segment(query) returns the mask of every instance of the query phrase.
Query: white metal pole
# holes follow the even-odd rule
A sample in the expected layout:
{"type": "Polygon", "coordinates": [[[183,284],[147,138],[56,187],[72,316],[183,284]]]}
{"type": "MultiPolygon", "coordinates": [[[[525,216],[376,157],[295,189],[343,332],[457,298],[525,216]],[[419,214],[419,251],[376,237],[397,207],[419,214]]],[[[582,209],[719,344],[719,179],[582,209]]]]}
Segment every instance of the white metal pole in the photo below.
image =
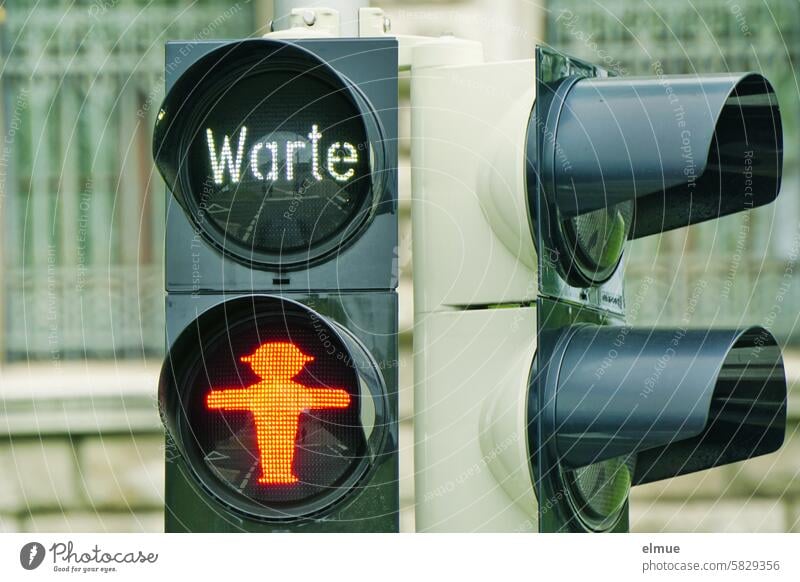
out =
{"type": "Polygon", "coordinates": [[[336,10],[340,13],[341,31],[342,36],[357,37],[359,33],[359,10],[370,6],[369,0],[274,0],[274,7],[273,30],[277,31],[289,28],[289,17],[293,9],[302,9],[327,8],[336,10]]]}

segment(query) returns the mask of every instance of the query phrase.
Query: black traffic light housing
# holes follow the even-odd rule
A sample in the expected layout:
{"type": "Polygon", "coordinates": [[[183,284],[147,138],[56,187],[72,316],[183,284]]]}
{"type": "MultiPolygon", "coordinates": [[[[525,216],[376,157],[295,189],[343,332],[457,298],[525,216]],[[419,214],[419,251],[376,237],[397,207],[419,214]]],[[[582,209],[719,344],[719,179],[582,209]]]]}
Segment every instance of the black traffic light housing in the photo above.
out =
{"type": "Polygon", "coordinates": [[[397,42],[393,39],[337,39],[168,42],[166,54],[167,94],[155,128],[153,154],[160,172],[173,194],[167,208],[165,273],[168,352],[160,379],[159,402],[167,433],[166,495],[166,531],[286,531],[397,531],[399,515],[397,441],[397,42]],[[266,344],[276,349],[289,344],[301,350],[300,374],[283,380],[307,388],[348,389],[346,409],[301,411],[291,469],[297,485],[263,469],[262,428],[270,423],[255,423],[256,407],[206,414],[213,390],[252,389],[271,380],[257,372],[253,359],[266,344]],[[272,492],[258,491],[255,481],[269,483],[272,492]],[[351,145],[347,132],[364,132],[351,145]]]}
{"type": "Polygon", "coordinates": [[[537,97],[528,132],[528,196],[539,260],[538,342],[529,398],[529,445],[538,502],[540,531],[627,531],[629,487],[742,460],[777,450],[783,442],[786,416],[786,382],[780,350],[769,331],[756,327],[737,330],[641,329],[626,327],[622,269],[624,242],[765,205],[778,197],[782,171],[782,130],[777,99],[769,82],[759,74],[614,78],[601,68],[542,47],[536,51],[537,97]]]}
{"type": "Polygon", "coordinates": [[[154,138],[154,158],[168,186],[180,189],[168,203],[166,231],[166,286],[168,291],[201,292],[223,289],[227,291],[291,291],[351,289],[374,290],[396,288],[397,216],[397,42],[392,39],[314,39],[288,42],[263,39],[249,39],[240,41],[167,42],[167,90],[165,116],[157,123],[154,138]],[[366,121],[368,138],[375,146],[371,200],[356,217],[356,227],[346,227],[335,242],[341,242],[320,256],[310,252],[260,256],[215,234],[209,237],[186,193],[188,164],[175,155],[188,130],[190,134],[204,131],[194,111],[196,101],[203,101],[205,84],[229,86],[231,82],[215,77],[220,72],[253,70],[252,60],[272,64],[277,55],[280,64],[290,52],[291,68],[301,68],[303,59],[309,59],[307,68],[317,74],[324,69],[327,82],[340,84],[338,93],[347,95],[366,121]],[[188,122],[183,119],[185,113],[193,113],[188,122]]]}

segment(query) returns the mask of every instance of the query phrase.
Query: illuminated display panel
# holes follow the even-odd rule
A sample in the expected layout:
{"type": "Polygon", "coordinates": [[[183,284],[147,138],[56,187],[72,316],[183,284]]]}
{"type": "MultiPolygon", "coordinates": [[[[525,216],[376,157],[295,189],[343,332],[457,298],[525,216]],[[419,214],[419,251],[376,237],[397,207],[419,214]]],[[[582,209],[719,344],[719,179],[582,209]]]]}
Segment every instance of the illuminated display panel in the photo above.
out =
{"type": "Polygon", "coordinates": [[[204,348],[202,360],[189,377],[188,431],[196,444],[196,452],[210,475],[235,497],[240,496],[258,505],[275,509],[291,508],[321,499],[353,479],[363,467],[367,444],[360,413],[359,380],[346,349],[320,320],[279,315],[232,325],[228,333],[219,336],[204,348]]]}
{"type": "Polygon", "coordinates": [[[304,252],[310,253],[324,243],[336,243],[347,237],[369,212],[372,185],[371,148],[362,114],[346,88],[312,69],[304,71],[273,68],[235,76],[213,100],[193,135],[188,150],[188,178],[198,221],[214,229],[219,242],[223,247],[238,246],[240,253],[282,255],[304,252]]]}

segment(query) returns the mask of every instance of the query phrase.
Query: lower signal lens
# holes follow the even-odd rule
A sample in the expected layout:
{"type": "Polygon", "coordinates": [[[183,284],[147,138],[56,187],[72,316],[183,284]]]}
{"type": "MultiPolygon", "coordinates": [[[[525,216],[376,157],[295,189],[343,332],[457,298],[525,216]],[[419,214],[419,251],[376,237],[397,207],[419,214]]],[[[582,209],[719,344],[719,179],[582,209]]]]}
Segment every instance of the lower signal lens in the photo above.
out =
{"type": "Polygon", "coordinates": [[[613,527],[618,520],[630,493],[634,463],[633,458],[615,458],[571,471],[564,471],[564,479],[567,484],[567,496],[577,517],[585,527],[593,531],[603,531],[613,527]]]}
{"type": "Polygon", "coordinates": [[[189,338],[180,337],[180,353],[192,354],[191,359],[180,358],[182,368],[175,385],[181,401],[177,433],[197,478],[223,502],[260,517],[284,519],[303,516],[323,509],[353,490],[368,469],[382,437],[383,387],[374,369],[362,372],[373,364],[363,347],[342,328],[301,305],[268,297],[263,309],[222,310],[214,317],[201,318],[189,338]]]}

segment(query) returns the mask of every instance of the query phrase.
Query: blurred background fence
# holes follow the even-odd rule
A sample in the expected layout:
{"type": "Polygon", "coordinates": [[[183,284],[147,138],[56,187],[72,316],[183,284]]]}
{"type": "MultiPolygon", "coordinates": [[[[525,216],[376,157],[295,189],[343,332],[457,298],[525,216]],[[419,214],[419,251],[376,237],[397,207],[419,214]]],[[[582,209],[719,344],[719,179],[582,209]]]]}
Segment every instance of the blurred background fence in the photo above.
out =
{"type": "MultiPolygon", "coordinates": [[[[161,529],[164,445],[155,402],[156,378],[163,349],[163,241],[164,187],[151,168],[150,142],[154,116],[163,95],[165,40],[229,38],[264,34],[271,12],[270,0],[15,0],[0,7],[0,220],[2,235],[0,282],[0,462],[0,530],[89,531],[156,531],[161,529]]],[[[382,0],[397,33],[437,35],[446,32],[484,41],[489,58],[527,58],[539,42],[604,65],[621,75],[756,70],[766,75],[777,89],[783,115],[786,153],[783,193],[776,206],[634,243],[625,263],[629,313],[633,324],[681,325],[689,315],[693,325],[732,326],[759,323],[773,329],[787,347],[792,381],[799,372],[800,273],[796,268],[800,246],[800,3],[796,0],[682,0],[656,3],[636,0],[435,0],[422,3],[382,0]]],[[[797,432],[800,403],[792,396],[787,444],[780,454],[635,490],[633,529],[652,531],[800,531],[800,436],[797,432]]],[[[408,120],[408,85],[402,86],[401,265],[401,417],[403,529],[413,529],[410,203],[408,120]]]]}

